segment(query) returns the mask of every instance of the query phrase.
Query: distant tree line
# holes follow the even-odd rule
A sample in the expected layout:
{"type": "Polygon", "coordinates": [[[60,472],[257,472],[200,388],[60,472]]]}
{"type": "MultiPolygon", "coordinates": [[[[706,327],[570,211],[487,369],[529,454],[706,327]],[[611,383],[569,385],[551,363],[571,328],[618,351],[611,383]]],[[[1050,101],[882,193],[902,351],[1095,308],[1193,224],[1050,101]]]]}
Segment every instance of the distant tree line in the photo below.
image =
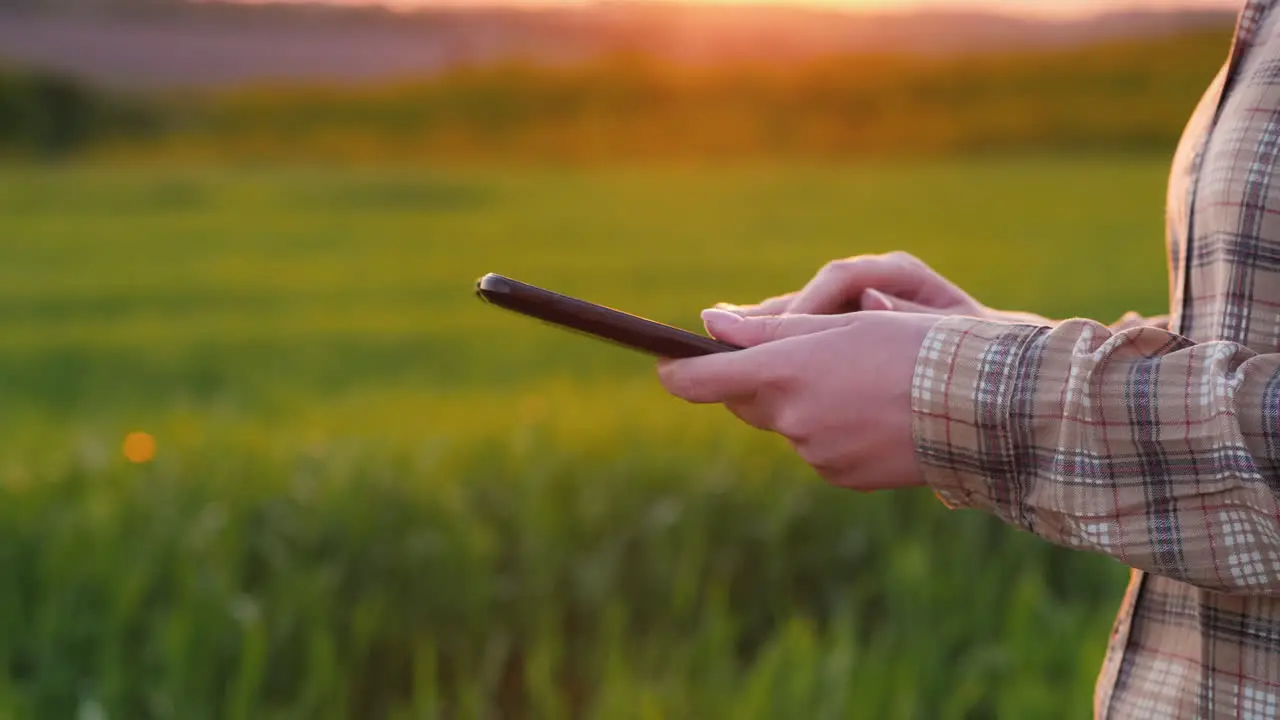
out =
{"type": "Polygon", "coordinates": [[[51,158],[70,155],[97,141],[114,136],[131,136],[154,131],[156,118],[144,104],[96,91],[70,78],[51,73],[22,72],[0,69],[0,158],[21,156],[51,158]]]}
{"type": "Polygon", "coordinates": [[[0,0],[0,10],[15,10],[28,11],[51,10],[61,11],[65,10],[82,11],[105,10],[156,7],[168,7],[189,4],[189,0],[0,0]]]}
{"type": "Polygon", "coordinates": [[[172,147],[210,157],[368,160],[603,161],[638,159],[721,159],[751,157],[820,158],[1022,152],[1171,152],[1196,101],[1225,57],[1230,29],[1163,39],[1102,45],[1069,51],[1008,53],[946,59],[927,59],[911,56],[854,56],[775,66],[765,63],[688,68],[640,58],[625,58],[560,69],[518,64],[461,69],[433,79],[358,89],[287,87],[251,88],[218,95],[202,106],[172,147]]]}
{"type": "Polygon", "coordinates": [[[166,153],[212,158],[367,161],[441,160],[532,161],[786,157],[850,158],[882,155],[1011,152],[1166,152],[1172,149],[1191,110],[1225,55],[1229,29],[1158,40],[1120,43],[1052,53],[1015,53],[935,60],[903,56],[857,56],[794,64],[730,64],[709,68],[681,67],[633,57],[560,68],[514,64],[459,69],[440,76],[405,83],[359,87],[271,86],[141,100],[100,92],[55,75],[0,73],[0,155],[64,156],[97,147],[149,156],[166,153]]]}

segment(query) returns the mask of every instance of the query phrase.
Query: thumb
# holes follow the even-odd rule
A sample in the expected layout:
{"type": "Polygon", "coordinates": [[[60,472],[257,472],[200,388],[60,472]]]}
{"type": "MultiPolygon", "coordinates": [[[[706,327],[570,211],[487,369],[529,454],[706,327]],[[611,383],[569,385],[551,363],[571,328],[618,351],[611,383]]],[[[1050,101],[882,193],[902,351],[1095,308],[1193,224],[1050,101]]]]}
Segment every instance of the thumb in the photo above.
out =
{"type": "Polygon", "coordinates": [[[866,310],[877,311],[891,311],[895,309],[894,302],[889,296],[884,293],[868,287],[862,294],[860,301],[860,309],[866,311],[866,310]]]}
{"type": "Polygon", "coordinates": [[[715,309],[703,310],[702,317],[707,330],[713,337],[743,347],[750,347],[791,337],[816,333],[849,325],[857,321],[856,313],[841,315],[780,315],[743,317],[731,312],[715,309]]]}
{"type": "Polygon", "coordinates": [[[939,309],[888,295],[880,291],[869,288],[863,292],[860,301],[860,309],[864,311],[889,311],[932,314],[937,313],[939,309]]]}

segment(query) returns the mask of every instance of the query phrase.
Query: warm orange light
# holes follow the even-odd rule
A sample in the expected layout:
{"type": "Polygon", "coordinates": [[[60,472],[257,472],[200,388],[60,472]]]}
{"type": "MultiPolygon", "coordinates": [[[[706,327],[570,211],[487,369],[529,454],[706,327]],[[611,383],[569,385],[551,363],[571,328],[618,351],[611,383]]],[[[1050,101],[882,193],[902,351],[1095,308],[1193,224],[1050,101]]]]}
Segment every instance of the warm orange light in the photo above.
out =
{"type": "Polygon", "coordinates": [[[126,459],[134,463],[145,463],[150,461],[155,457],[156,445],[155,439],[150,434],[143,432],[132,432],[125,437],[123,445],[123,452],[126,459]]]}

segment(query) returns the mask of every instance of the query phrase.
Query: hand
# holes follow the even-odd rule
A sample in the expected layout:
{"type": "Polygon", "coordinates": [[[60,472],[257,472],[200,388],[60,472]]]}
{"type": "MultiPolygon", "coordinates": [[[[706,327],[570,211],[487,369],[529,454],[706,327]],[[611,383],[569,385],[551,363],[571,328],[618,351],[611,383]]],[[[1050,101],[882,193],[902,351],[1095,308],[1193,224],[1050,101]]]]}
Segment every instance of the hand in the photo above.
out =
{"type": "Polygon", "coordinates": [[[936,315],[875,312],[829,315],[742,317],[725,311],[709,310],[702,315],[711,335],[746,348],[739,351],[658,363],[662,385],[673,395],[694,403],[722,403],[739,418],[755,427],[783,435],[818,474],[835,485],[862,491],[921,485],[922,480],[915,456],[910,397],[916,357],[929,330],[940,317],[936,315]]]}
{"type": "Polygon", "coordinates": [[[999,311],[988,308],[914,256],[904,252],[894,252],[883,255],[867,255],[829,262],[802,290],[768,299],[754,306],[736,306],[722,303],[716,307],[748,317],[777,315],[806,314],[826,315],[857,311],[887,311],[968,316],[1000,321],[1051,324],[1049,320],[1033,314],[999,311]]]}

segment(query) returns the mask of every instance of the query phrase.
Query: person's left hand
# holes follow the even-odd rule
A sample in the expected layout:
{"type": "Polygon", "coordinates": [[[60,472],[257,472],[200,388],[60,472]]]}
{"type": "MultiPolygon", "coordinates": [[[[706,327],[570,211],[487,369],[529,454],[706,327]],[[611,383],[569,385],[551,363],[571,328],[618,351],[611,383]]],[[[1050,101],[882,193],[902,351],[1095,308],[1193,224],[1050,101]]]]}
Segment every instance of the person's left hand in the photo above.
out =
{"type": "Polygon", "coordinates": [[[936,315],[867,311],[838,315],[803,315],[744,317],[719,309],[702,313],[708,330],[715,337],[746,349],[695,358],[659,361],[659,378],[668,392],[692,403],[723,403],[733,414],[754,427],[783,435],[817,473],[832,484],[860,491],[908,487],[923,484],[914,451],[910,395],[916,359],[928,330],[941,318],[936,315]]]}

